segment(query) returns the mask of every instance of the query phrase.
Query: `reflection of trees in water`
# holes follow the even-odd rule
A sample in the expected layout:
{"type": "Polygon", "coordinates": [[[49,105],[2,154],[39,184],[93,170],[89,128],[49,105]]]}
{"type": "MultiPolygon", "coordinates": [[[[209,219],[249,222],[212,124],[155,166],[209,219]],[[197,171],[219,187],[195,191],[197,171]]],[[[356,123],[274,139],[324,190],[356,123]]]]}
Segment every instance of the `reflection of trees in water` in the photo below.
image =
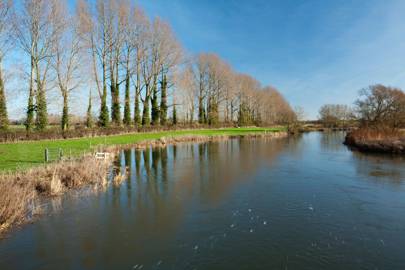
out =
{"type": "Polygon", "coordinates": [[[140,179],[141,162],[141,157],[142,153],[141,150],[137,149],[136,148],[134,155],[135,155],[134,158],[134,162],[130,162],[135,164],[135,167],[137,179],[140,179]]]}
{"type": "Polygon", "coordinates": [[[161,172],[163,182],[167,182],[168,172],[167,168],[168,164],[168,157],[167,148],[162,148],[160,149],[161,159],[160,157],[161,163],[161,168],[162,174],[161,172]]]}
{"type": "Polygon", "coordinates": [[[320,137],[321,149],[325,151],[335,152],[340,151],[345,151],[345,149],[342,145],[344,141],[345,133],[346,132],[322,132],[320,137]]]}
{"type": "MultiPolygon", "coordinates": [[[[38,248],[38,253],[43,253],[52,246],[57,254],[64,254],[63,249],[72,242],[70,235],[74,232],[80,233],[74,241],[78,245],[77,252],[77,257],[85,260],[93,258],[95,252],[109,258],[112,263],[121,260],[125,261],[136,256],[137,261],[142,260],[143,264],[154,263],[161,253],[167,254],[176,250],[167,250],[163,244],[176,237],[176,231],[181,229],[181,224],[184,220],[185,213],[195,199],[200,199],[212,204],[218,203],[236,185],[246,179],[244,175],[251,174],[260,166],[271,165],[285,144],[278,140],[270,141],[263,139],[242,139],[200,144],[184,144],[162,148],[125,151],[118,160],[117,168],[124,167],[128,168],[127,181],[120,187],[113,187],[90,201],[91,207],[81,209],[80,202],[71,202],[73,209],[78,209],[84,213],[77,213],[78,219],[74,219],[74,226],[59,217],[47,222],[43,230],[36,230],[38,241],[48,242],[46,249],[38,248]],[[124,243],[130,243],[131,249],[118,249],[114,247],[122,247],[124,243]],[[58,227],[58,241],[50,232],[58,227]],[[98,226],[93,222],[101,222],[103,226],[98,226]],[[45,237],[54,237],[48,241],[45,237]]],[[[45,257],[52,256],[49,252],[45,257]]]]}
{"type": "Polygon", "coordinates": [[[405,158],[400,156],[393,156],[385,154],[362,153],[357,151],[353,151],[353,159],[355,164],[356,170],[358,174],[366,177],[366,179],[375,181],[380,182],[387,182],[393,184],[401,184],[405,179],[405,158]]]}
{"type": "MultiPolygon", "coordinates": [[[[253,139],[240,139],[199,144],[182,144],[165,148],[158,148],[127,151],[121,155],[125,157],[120,159],[121,165],[128,168],[128,182],[120,188],[112,188],[117,191],[111,191],[114,211],[114,219],[129,219],[134,231],[142,232],[141,237],[138,233],[134,233],[129,237],[134,237],[134,242],[136,237],[142,239],[147,236],[154,240],[163,237],[170,237],[183,219],[185,211],[194,199],[200,199],[211,204],[217,204],[237,184],[253,178],[246,177],[252,174],[259,166],[271,166],[284,146],[283,140],[253,139]],[[117,214],[128,211],[127,216],[117,214]]],[[[117,222],[121,224],[125,222],[117,222]]]]}
{"type": "Polygon", "coordinates": [[[345,133],[343,132],[311,132],[309,133],[297,134],[293,136],[290,136],[284,140],[285,144],[285,148],[291,156],[300,159],[304,158],[310,152],[320,150],[324,152],[336,152],[347,151],[343,144],[345,133]],[[317,148],[319,145],[319,149],[317,148]]]}
{"type": "MultiPolygon", "coordinates": [[[[144,264],[155,264],[161,253],[170,258],[177,249],[169,249],[164,244],[176,240],[176,231],[181,230],[187,210],[195,199],[214,204],[219,203],[235,186],[251,178],[260,166],[272,166],[281,152],[297,146],[305,148],[305,140],[299,137],[283,140],[249,139],[231,140],[220,142],[197,144],[184,144],[162,148],[125,151],[117,161],[116,168],[128,167],[128,181],[118,188],[112,187],[105,193],[101,193],[93,198],[89,197],[84,204],[78,200],[70,200],[70,210],[74,209],[76,219],[62,215],[47,218],[41,225],[37,225],[32,236],[34,242],[43,244],[35,246],[35,253],[43,260],[53,260],[56,255],[62,258],[67,250],[78,253],[68,256],[90,264],[88,268],[100,268],[109,266],[91,265],[91,259],[95,258],[94,254],[99,254],[113,265],[115,262],[132,260],[144,264]],[[128,250],[121,247],[128,244],[128,250]],[[78,248],[71,248],[72,243],[78,248]]],[[[398,184],[405,179],[405,159],[400,157],[392,157],[384,155],[369,155],[353,152],[353,159],[358,173],[368,179],[398,184]]],[[[328,141],[334,138],[329,136],[324,145],[329,145],[328,141]]]]}
{"type": "Polygon", "coordinates": [[[288,151],[289,154],[296,157],[301,157],[304,153],[305,155],[304,144],[302,143],[304,134],[300,133],[299,134],[295,134],[291,136],[289,136],[285,139],[283,140],[285,145],[285,150],[288,151]]]}

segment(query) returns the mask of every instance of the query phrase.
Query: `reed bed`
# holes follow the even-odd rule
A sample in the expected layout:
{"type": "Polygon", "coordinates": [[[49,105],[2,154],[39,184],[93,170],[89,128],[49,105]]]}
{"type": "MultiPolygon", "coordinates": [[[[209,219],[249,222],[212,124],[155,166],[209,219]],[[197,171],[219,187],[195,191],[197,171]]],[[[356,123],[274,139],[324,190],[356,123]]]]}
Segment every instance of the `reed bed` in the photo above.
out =
{"type": "Polygon", "coordinates": [[[361,128],[354,130],[350,133],[350,137],[351,136],[357,140],[371,141],[372,140],[376,141],[387,140],[396,140],[405,139],[405,135],[401,130],[393,129],[387,129],[389,128],[383,129],[361,128]]]}
{"type": "Polygon", "coordinates": [[[385,129],[359,128],[361,129],[354,130],[347,134],[346,138],[344,143],[349,146],[353,147],[361,151],[374,152],[382,152],[400,154],[405,154],[405,136],[404,131],[398,130],[389,129],[385,129]]]}
{"type": "Polygon", "coordinates": [[[86,156],[74,161],[66,161],[32,169],[22,172],[17,172],[0,175],[0,206],[0,235],[4,233],[14,226],[22,224],[30,220],[40,211],[38,202],[41,198],[61,195],[70,190],[79,188],[87,185],[91,185],[95,188],[100,188],[105,186],[108,169],[110,165],[110,161],[99,161],[90,156],[86,156]]]}

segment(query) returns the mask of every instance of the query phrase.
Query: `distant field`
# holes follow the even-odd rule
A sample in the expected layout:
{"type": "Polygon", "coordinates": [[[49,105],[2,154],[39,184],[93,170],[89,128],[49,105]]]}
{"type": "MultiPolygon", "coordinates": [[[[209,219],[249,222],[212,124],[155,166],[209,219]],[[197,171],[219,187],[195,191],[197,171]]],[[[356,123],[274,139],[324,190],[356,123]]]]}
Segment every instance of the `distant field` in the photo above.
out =
{"type": "Polygon", "coordinates": [[[249,133],[272,131],[274,132],[283,130],[283,128],[227,128],[223,129],[188,130],[176,131],[171,131],[144,133],[137,133],[120,135],[106,136],[90,138],[84,138],[61,140],[47,140],[0,144],[0,171],[14,171],[18,169],[23,169],[44,163],[44,154],[45,148],[49,148],[54,149],[61,148],[66,155],[78,156],[93,149],[98,146],[103,145],[123,145],[136,143],[145,140],[158,139],[162,137],[169,136],[196,135],[210,136],[215,135],[241,135],[249,133]]]}
{"type": "MultiPolygon", "coordinates": [[[[14,131],[25,130],[26,127],[23,125],[9,125],[8,128],[9,131],[14,131]]],[[[59,125],[48,125],[47,127],[48,129],[55,128],[59,128],[59,125]]]]}
{"type": "Polygon", "coordinates": [[[21,130],[25,129],[25,126],[23,125],[10,125],[8,128],[10,131],[21,130]]]}

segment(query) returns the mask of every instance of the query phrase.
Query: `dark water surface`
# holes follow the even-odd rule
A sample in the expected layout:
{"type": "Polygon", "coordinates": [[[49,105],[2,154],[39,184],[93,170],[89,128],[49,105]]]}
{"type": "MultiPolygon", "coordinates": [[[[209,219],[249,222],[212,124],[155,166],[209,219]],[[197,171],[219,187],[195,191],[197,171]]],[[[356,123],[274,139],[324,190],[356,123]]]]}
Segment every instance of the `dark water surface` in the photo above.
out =
{"type": "Polygon", "coordinates": [[[56,210],[32,225],[25,226],[0,243],[0,269],[243,269],[405,269],[405,160],[397,157],[359,154],[351,151],[341,144],[344,133],[310,133],[301,137],[275,140],[261,139],[246,139],[200,144],[185,144],[162,149],[134,150],[123,153],[117,164],[124,173],[127,169],[128,179],[119,187],[110,186],[106,191],[82,197],[70,195],[51,204],[56,210]]]}

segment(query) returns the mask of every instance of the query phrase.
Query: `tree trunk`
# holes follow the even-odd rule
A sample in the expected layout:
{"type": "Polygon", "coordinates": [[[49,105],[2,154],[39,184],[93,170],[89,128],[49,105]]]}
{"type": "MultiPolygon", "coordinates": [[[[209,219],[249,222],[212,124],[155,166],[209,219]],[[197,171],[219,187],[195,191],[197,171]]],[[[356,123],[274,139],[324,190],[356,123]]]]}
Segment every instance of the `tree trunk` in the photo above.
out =
{"type": "Polygon", "coordinates": [[[152,91],[152,97],[151,101],[152,111],[152,125],[156,126],[159,125],[159,109],[157,93],[157,87],[156,83],[154,83],[152,91]]]}
{"type": "Polygon", "coordinates": [[[177,125],[178,121],[177,120],[177,113],[176,106],[174,103],[173,108],[173,112],[172,110],[173,115],[172,117],[173,125],[177,125]]]}
{"type": "Polygon", "coordinates": [[[6,96],[4,86],[3,76],[1,66],[1,61],[0,63],[0,130],[5,130],[8,128],[9,122],[8,118],[6,100],[6,96]]]}
{"type": "Polygon", "coordinates": [[[92,102],[91,91],[89,95],[89,100],[87,112],[86,126],[87,128],[91,128],[93,127],[93,123],[92,106],[92,102]]]}
{"type": "Polygon", "coordinates": [[[140,106],[139,93],[137,89],[135,89],[135,98],[134,115],[134,121],[135,127],[139,128],[140,127],[142,123],[141,124],[140,106]]]}
{"type": "MultiPolygon", "coordinates": [[[[107,94],[106,75],[106,69],[104,62],[103,64],[103,90],[101,98],[100,107],[100,111],[98,125],[101,127],[108,127],[109,123],[109,114],[107,104],[107,94]]],[[[102,61],[105,62],[104,60],[102,61]]]]}
{"type": "Polygon", "coordinates": [[[61,121],[61,125],[62,131],[66,131],[69,127],[69,117],[68,100],[68,94],[66,90],[63,90],[63,109],[61,121]]]}
{"type": "Polygon", "coordinates": [[[150,124],[150,113],[149,106],[150,98],[148,94],[148,92],[145,97],[145,99],[143,103],[143,109],[142,122],[142,126],[149,126],[150,124]]]}
{"type": "Polygon", "coordinates": [[[126,79],[125,84],[125,98],[124,113],[124,117],[123,122],[126,126],[130,126],[131,122],[131,118],[130,103],[130,84],[129,71],[127,71],[126,79]]]}
{"type": "Polygon", "coordinates": [[[205,122],[205,113],[203,101],[203,88],[201,80],[202,80],[200,76],[200,87],[198,99],[198,121],[200,124],[204,124],[205,122]]]}
{"type": "Polygon", "coordinates": [[[105,83],[103,87],[103,92],[101,101],[101,105],[99,119],[99,126],[102,127],[108,127],[109,123],[109,114],[107,104],[107,91],[105,83]]]}
{"type": "Polygon", "coordinates": [[[47,111],[46,96],[44,86],[41,79],[38,62],[35,63],[36,79],[37,86],[36,101],[36,129],[41,131],[45,129],[46,129],[48,122],[47,115],[47,111]]]}
{"type": "Polygon", "coordinates": [[[160,114],[160,122],[162,126],[166,125],[167,121],[167,108],[168,110],[167,101],[167,79],[166,75],[165,75],[162,81],[161,86],[161,95],[160,114]]]}
{"type": "Polygon", "coordinates": [[[34,111],[35,113],[34,98],[33,79],[33,70],[34,72],[33,60],[31,56],[31,68],[30,73],[29,92],[28,103],[27,108],[27,112],[25,124],[27,135],[31,132],[32,129],[34,124],[34,111]]]}
{"type": "Polygon", "coordinates": [[[116,93],[116,86],[113,73],[112,71],[111,75],[110,84],[111,102],[111,120],[113,124],[117,124],[117,122],[119,122],[117,118],[117,112],[116,93]]]}

